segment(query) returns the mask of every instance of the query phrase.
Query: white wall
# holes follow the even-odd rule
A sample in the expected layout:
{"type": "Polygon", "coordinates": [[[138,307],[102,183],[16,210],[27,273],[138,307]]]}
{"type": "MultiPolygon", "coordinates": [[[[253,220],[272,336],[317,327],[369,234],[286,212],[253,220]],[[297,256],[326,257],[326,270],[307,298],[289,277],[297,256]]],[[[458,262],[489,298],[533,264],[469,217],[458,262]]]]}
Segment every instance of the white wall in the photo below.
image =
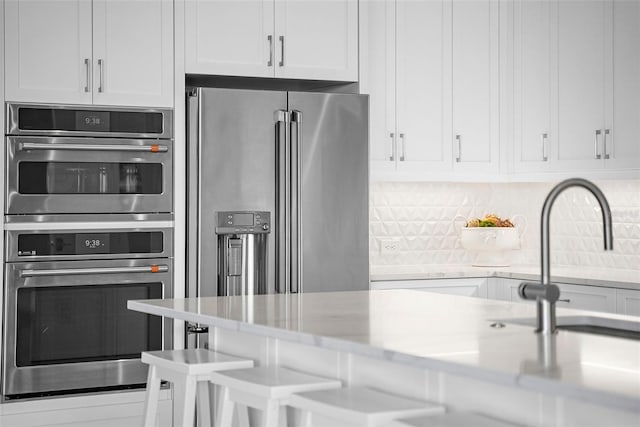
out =
{"type": "MultiPolygon", "coordinates": [[[[492,213],[509,218],[517,214],[524,215],[528,225],[523,235],[520,249],[510,254],[512,264],[539,265],[540,215],[544,199],[555,183],[387,183],[371,183],[370,222],[370,260],[373,272],[378,267],[446,264],[451,265],[470,264],[477,255],[463,249],[452,220],[458,214],[466,218],[479,217],[492,213]],[[380,238],[396,238],[399,242],[399,252],[380,254],[380,238]]],[[[640,180],[596,181],[608,199],[612,211],[614,234],[614,251],[605,253],[603,247],[601,214],[596,200],[586,190],[579,188],[566,190],[558,199],[552,209],[550,224],[552,265],[597,267],[607,269],[637,271],[640,278],[640,180]]]]}

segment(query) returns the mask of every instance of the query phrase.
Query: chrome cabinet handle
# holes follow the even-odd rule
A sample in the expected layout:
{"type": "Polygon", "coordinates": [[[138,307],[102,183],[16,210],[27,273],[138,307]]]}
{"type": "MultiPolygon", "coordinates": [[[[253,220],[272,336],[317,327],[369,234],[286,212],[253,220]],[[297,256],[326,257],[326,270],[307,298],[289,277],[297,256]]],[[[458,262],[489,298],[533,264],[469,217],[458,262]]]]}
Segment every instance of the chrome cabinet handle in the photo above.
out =
{"type": "Polygon", "coordinates": [[[599,152],[598,145],[598,138],[600,134],[601,136],[601,130],[599,129],[597,130],[595,130],[594,147],[594,158],[597,159],[601,159],[601,156],[599,152]]]}
{"type": "Polygon", "coordinates": [[[399,159],[401,161],[405,161],[405,146],[406,144],[405,139],[405,135],[404,133],[400,133],[399,135],[401,142],[402,149],[401,152],[399,159]]]}
{"type": "Polygon", "coordinates": [[[273,37],[272,35],[268,35],[267,37],[269,44],[269,59],[267,63],[267,66],[270,67],[273,65],[273,37]]]}
{"type": "Polygon", "coordinates": [[[279,40],[281,45],[281,59],[278,66],[283,67],[285,63],[285,47],[284,36],[279,36],[279,40]]]}
{"type": "Polygon", "coordinates": [[[610,129],[606,129],[604,130],[603,143],[603,147],[604,159],[609,159],[610,157],[610,155],[608,151],[607,142],[607,135],[611,134],[610,133],[610,129]]]}
{"type": "Polygon", "coordinates": [[[548,162],[547,147],[547,143],[548,135],[547,133],[543,133],[541,134],[542,144],[542,161],[546,162],[547,160],[548,162]]]}
{"type": "Polygon", "coordinates": [[[115,267],[93,268],[72,268],[64,269],[20,270],[19,273],[20,277],[33,277],[56,276],[81,275],[110,274],[125,274],[148,273],[153,273],[168,272],[169,268],[168,265],[148,265],[150,266],[130,267],[115,267]]]}
{"type": "Polygon", "coordinates": [[[126,152],[150,152],[154,153],[159,152],[168,152],[168,146],[155,144],[142,146],[140,145],[92,144],[61,144],[33,143],[23,142],[18,144],[18,149],[22,151],[31,150],[56,151],[103,151],[126,152]]]}
{"type": "Polygon", "coordinates": [[[104,88],[103,73],[104,63],[103,59],[98,59],[99,77],[99,83],[98,92],[102,93],[103,91],[104,93],[104,88]]]}
{"type": "Polygon", "coordinates": [[[389,136],[391,140],[391,154],[389,158],[390,161],[394,161],[395,159],[395,144],[396,146],[395,133],[390,131],[389,136]]]}
{"type": "Polygon", "coordinates": [[[86,73],[86,83],[84,88],[84,92],[87,93],[90,91],[89,84],[90,86],[90,62],[89,58],[85,58],[84,61],[86,73]]]}
{"type": "Polygon", "coordinates": [[[572,301],[569,299],[559,299],[556,301],[561,302],[569,303],[572,301]]]}
{"type": "Polygon", "coordinates": [[[461,162],[461,136],[462,135],[458,134],[456,135],[455,136],[457,149],[457,153],[455,159],[456,162],[461,162]]]}

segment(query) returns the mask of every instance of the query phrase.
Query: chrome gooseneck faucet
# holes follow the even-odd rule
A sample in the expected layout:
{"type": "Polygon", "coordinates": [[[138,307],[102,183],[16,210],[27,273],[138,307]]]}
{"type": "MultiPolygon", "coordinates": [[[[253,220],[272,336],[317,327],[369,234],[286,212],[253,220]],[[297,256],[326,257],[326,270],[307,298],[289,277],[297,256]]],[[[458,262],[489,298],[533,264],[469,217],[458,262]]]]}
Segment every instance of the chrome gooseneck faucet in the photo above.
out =
{"type": "Polygon", "coordinates": [[[555,304],[560,294],[558,287],[552,284],[550,278],[550,242],[549,222],[551,209],[555,201],[561,192],[570,187],[580,187],[584,188],[593,194],[601,207],[603,222],[604,250],[613,250],[613,238],[611,212],[607,199],[599,188],[590,181],[580,178],[572,178],[561,182],[554,187],[547,196],[543,205],[541,220],[541,283],[522,283],[519,287],[519,295],[525,299],[537,299],[537,326],[536,333],[551,334],[555,332],[556,327],[555,304]]]}

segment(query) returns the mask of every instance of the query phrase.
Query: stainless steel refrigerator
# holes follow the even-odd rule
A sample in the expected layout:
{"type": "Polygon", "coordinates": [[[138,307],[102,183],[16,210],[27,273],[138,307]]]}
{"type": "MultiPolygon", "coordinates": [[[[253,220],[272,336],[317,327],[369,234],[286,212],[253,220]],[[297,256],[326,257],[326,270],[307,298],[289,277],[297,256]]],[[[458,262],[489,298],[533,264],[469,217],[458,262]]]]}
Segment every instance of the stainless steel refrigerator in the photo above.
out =
{"type": "Polygon", "coordinates": [[[190,88],[187,107],[188,133],[188,296],[209,296],[244,293],[284,293],[349,290],[365,290],[369,288],[368,257],[368,97],[363,95],[329,93],[201,88],[190,88]]]}

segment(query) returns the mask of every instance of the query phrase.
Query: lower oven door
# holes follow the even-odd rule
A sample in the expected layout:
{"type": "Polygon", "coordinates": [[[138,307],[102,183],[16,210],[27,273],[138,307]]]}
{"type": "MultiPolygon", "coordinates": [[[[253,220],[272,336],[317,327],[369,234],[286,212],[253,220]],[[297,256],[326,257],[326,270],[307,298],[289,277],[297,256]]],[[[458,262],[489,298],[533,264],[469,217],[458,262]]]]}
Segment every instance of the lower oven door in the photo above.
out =
{"type": "Polygon", "coordinates": [[[5,273],[5,294],[3,394],[6,399],[86,391],[98,391],[143,386],[146,381],[147,368],[140,360],[140,352],[172,347],[171,337],[172,329],[170,320],[163,321],[161,317],[134,312],[127,309],[127,300],[172,297],[172,260],[168,258],[126,260],[7,263],[5,273]]]}

